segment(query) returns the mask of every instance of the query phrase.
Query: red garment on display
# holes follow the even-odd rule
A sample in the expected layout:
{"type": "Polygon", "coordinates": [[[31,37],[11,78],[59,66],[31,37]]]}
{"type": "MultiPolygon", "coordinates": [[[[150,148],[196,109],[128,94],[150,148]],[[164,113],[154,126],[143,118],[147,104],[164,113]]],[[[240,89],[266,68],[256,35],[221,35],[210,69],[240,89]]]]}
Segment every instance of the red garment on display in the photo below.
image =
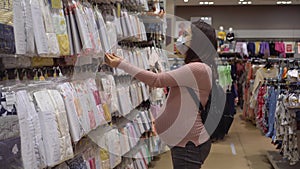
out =
{"type": "Polygon", "coordinates": [[[263,119],[264,117],[263,108],[265,104],[265,102],[264,95],[265,95],[267,91],[267,87],[266,86],[262,86],[259,90],[257,98],[258,107],[256,115],[256,118],[258,126],[259,126],[265,134],[266,132],[267,134],[268,130],[264,124],[263,123],[264,119],[263,119]]]}

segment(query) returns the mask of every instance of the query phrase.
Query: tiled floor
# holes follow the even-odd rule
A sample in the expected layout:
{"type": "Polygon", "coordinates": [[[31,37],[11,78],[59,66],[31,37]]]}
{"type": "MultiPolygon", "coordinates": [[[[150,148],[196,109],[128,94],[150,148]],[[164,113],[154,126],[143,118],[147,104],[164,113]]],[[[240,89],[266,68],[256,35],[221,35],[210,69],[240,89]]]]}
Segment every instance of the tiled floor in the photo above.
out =
{"type": "MultiPolygon", "coordinates": [[[[266,155],[266,151],[271,150],[275,150],[275,147],[271,144],[271,140],[263,136],[259,130],[252,124],[244,121],[240,119],[239,115],[236,115],[233,123],[231,127],[229,135],[222,141],[217,142],[213,144],[211,152],[208,158],[202,168],[205,169],[272,169],[272,167],[268,160],[266,155]]],[[[172,169],[172,166],[170,152],[168,152],[161,155],[159,160],[154,163],[154,169],[172,169]]]]}

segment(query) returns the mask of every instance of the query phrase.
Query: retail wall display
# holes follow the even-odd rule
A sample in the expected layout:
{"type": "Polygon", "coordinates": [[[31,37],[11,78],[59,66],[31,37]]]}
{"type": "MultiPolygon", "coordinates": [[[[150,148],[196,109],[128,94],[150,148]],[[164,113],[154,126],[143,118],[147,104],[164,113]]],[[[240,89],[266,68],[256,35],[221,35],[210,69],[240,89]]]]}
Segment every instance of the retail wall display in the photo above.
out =
{"type": "MultiPolygon", "coordinates": [[[[121,118],[130,115],[133,109],[149,99],[150,95],[146,85],[140,82],[136,82],[130,83],[120,76],[124,80],[120,82],[118,78],[108,74],[99,73],[95,79],[86,79],[82,81],[77,81],[58,83],[47,81],[35,84],[28,82],[29,88],[24,85],[11,87],[2,93],[2,100],[7,102],[1,106],[1,118],[7,116],[18,117],[15,122],[10,124],[20,124],[19,138],[21,138],[19,147],[22,154],[22,159],[24,168],[43,168],[47,166],[53,167],[63,162],[73,158],[75,155],[76,150],[73,149],[72,144],[78,144],[85,135],[93,138],[91,132],[102,139],[106,138],[105,145],[99,145],[113,154],[109,154],[110,166],[116,167],[121,161],[121,156],[130,151],[137,145],[142,135],[146,132],[153,132],[152,126],[153,118],[147,108],[141,111],[137,110],[138,114],[124,127],[120,126],[114,129],[109,132],[99,133],[96,129],[103,127],[112,122],[112,118],[121,118]],[[119,138],[121,130],[125,136],[123,138],[119,138]],[[117,115],[113,115],[113,111],[117,111],[117,115]],[[120,148],[115,149],[116,143],[120,148]],[[114,137],[118,137],[118,143],[117,141],[114,137]],[[29,144],[28,140],[31,140],[29,144]]],[[[3,139],[5,140],[9,139],[15,135],[9,132],[3,139]]],[[[100,140],[93,139],[94,143],[100,140]]],[[[117,122],[112,124],[119,124],[117,122]]]]}
{"type": "MultiPolygon", "coordinates": [[[[154,16],[149,14],[153,12],[147,0],[121,1],[84,1],[74,0],[70,1],[8,0],[6,6],[11,10],[4,11],[0,8],[0,43],[1,76],[0,95],[1,102],[0,107],[0,166],[6,168],[53,168],[57,169],[76,168],[89,168],[102,169],[131,167],[132,168],[147,168],[153,157],[159,153],[163,148],[160,140],[156,135],[152,113],[157,114],[165,98],[163,90],[149,88],[146,84],[136,80],[118,68],[110,68],[103,64],[104,52],[114,52],[131,63],[143,69],[158,72],[169,70],[167,55],[161,48],[164,42],[162,36],[162,26],[158,28],[156,23],[145,23],[145,15],[149,15],[155,19],[165,14],[160,12],[154,16]],[[151,29],[151,34],[147,33],[151,29]]],[[[0,7],[4,5],[1,0],[0,7]]],[[[158,24],[163,25],[164,21],[158,24]]]]}
{"type": "Polygon", "coordinates": [[[147,40],[145,33],[146,33],[144,25],[137,15],[129,14],[125,8],[116,8],[110,5],[92,6],[90,3],[77,1],[70,1],[64,5],[60,1],[57,6],[47,1],[42,2],[36,1],[28,2],[28,9],[21,5],[21,1],[16,0],[14,3],[14,9],[15,21],[14,30],[17,42],[16,44],[17,54],[36,54],[44,56],[50,56],[54,57],[70,55],[92,55],[95,57],[101,57],[101,51],[103,57],[103,52],[114,49],[117,44],[117,40],[124,39],[133,38],[138,41],[147,40]],[[37,49],[37,53],[34,52],[34,48],[32,47],[28,49],[29,45],[34,46],[34,43],[37,49]],[[117,9],[120,14],[119,18],[117,15],[117,9]],[[25,15],[20,12],[18,11],[25,11],[25,15]],[[36,40],[30,42],[30,38],[36,40]],[[107,11],[111,11],[111,13],[107,13],[107,11]],[[31,30],[33,33],[29,34],[31,30]]]}

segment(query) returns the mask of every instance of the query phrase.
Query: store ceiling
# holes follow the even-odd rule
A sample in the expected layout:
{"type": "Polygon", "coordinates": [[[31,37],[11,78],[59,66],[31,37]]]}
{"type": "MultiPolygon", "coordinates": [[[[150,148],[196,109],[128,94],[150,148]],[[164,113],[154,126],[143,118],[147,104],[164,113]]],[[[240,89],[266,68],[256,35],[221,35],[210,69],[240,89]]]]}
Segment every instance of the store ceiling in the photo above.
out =
{"type": "Polygon", "coordinates": [[[208,2],[210,2],[210,4],[215,5],[243,5],[238,2],[241,1],[247,2],[251,1],[251,4],[249,5],[277,5],[277,1],[281,1],[280,2],[284,1],[282,5],[300,5],[300,0],[175,0],[175,2],[176,6],[177,6],[200,5],[199,3],[202,2],[201,4],[206,5],[203,3],[208,2]],[[290,4],[285,4],[289,1],[293,2],[290,4]],[[184,2],[184,1],[188,1],[189,2],[184,2]],[[213,3],[213,4],[211,3],[212,1],[213,3]]]}

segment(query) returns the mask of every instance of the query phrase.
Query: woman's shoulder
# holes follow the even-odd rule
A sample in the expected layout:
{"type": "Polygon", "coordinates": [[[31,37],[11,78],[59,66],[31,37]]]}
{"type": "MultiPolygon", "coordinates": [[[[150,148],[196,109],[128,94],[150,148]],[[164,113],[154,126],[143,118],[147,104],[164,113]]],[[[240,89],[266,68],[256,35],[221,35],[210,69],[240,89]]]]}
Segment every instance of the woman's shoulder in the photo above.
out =
{"type": "Polygon", "coordinates": [[[186,65],[190,67],[201,68],[209,68],[209,67],[206,63],[198,62],[193,62],[186,65]]]}

